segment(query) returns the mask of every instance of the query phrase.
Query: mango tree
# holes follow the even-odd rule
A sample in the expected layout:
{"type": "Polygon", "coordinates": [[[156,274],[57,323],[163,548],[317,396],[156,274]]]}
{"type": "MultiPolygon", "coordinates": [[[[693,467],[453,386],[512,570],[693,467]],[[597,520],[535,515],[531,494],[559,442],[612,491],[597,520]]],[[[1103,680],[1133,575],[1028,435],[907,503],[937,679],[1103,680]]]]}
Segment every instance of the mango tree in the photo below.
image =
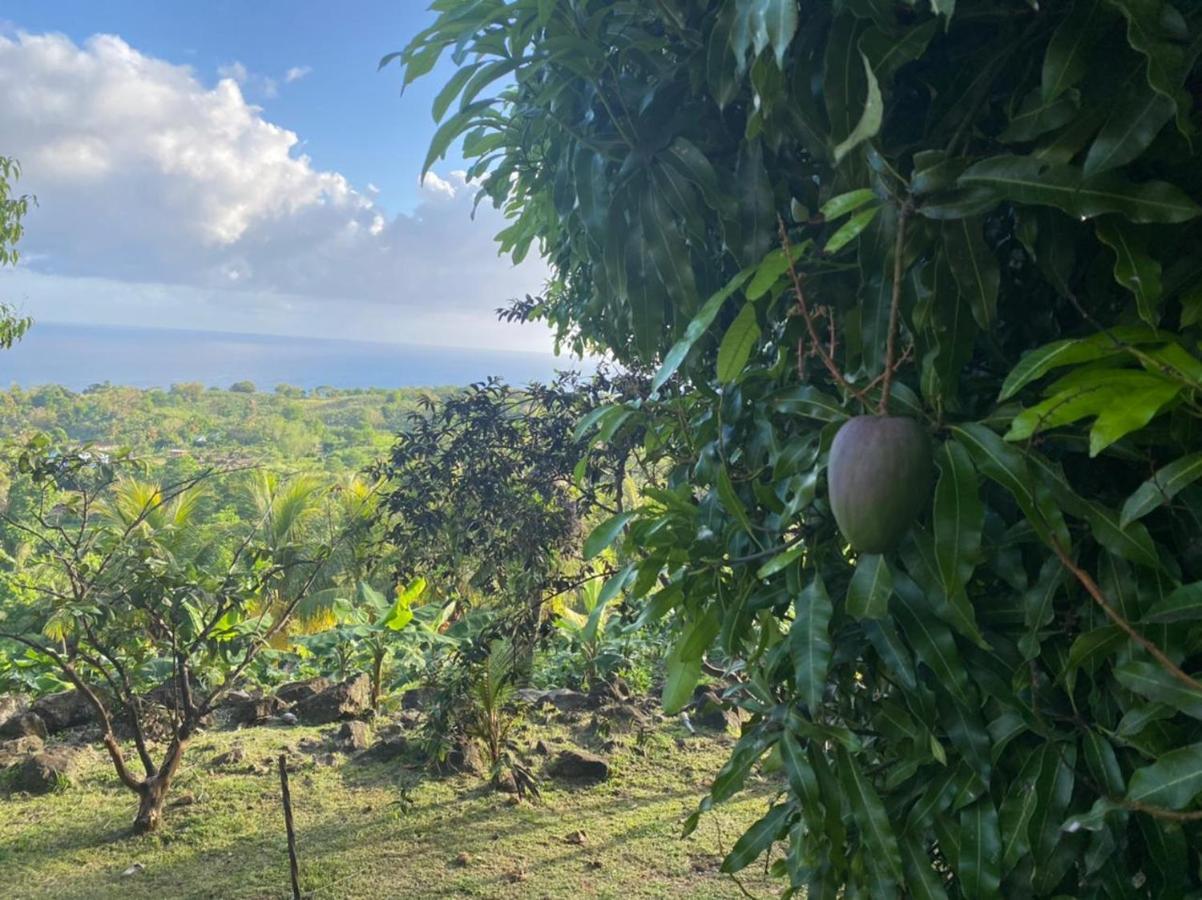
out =
{"type": "Polygon", "coordinates": [[[657,372],[645,397],[600,411],[586,423],[598,448],[630,437],[666,477],[593,534],[639,560],[625,587],[676,628],[663,699],[674,710],[688,697],[706,658],[745,673],[732,691],[751,718],[698,813],[734,795],[761,762],[783,768],[782,791],[723,861],[732,875],[781,842],[774,870],[807,897],[1178,896],[1198,891],[1202,776],[1202,460],[1199,438],[1202,415],[1202,169],[1197,165],[1202,7],[1163,0],[905,0],[573,0],[438,0],[435,21],[398,55],[409,83],[447,53],[460,67],[437,98],[428,169],[458,140],[484,195],[511,217],[499,245],[517,259],[535,249],[553,269],[544,294],[514,305],[512,315],[551,323],[563,344],[657,372]],[[908,417],[905,443],[873,423],[839,442],[845,423],[864,416],[908,417]],[[844,463],[862,475],[848,492],[831,483],[844,463]],[[881,477],[883,465],[903,452],[908,476],[881,477]],[[932,443],[933,471],[924,467],[915,429],[932,443]]]}
{"type": "Polygon", "coordinates": [[[280,523],[300,517],[300,507],[316,498],[309,490],[303,502],[283,484],[259,489],[261,516],[238,527],[204,521],[200,515],[205,488],[223,473],[207,468],[181,482],[160,485],[139,478],[140,467],[126,455],[83,448],[57,448],[39,436],[17,455],[15,477],[28,483],[34,502],[2,514],[9,532],[26,543],[2,574],[6,593],[23,592],[35,598],[23,617],[26,629],[0,631],[0,640],[22,645],[74,687],[90,704],[118,779],[140,799],[134,830],[151,831],[160,824],[164,803],[190,739],[231,689],[238,685],[259,652],[283,633],[330,557],[330,544],[280,523]],[[142,773],[129,761],[117,733],[121,724],[132,741],[142,773]],[[165,722],[153,714],[155,706],[166,708],[165,722]],[[155,757],[155,738],[165,745],[155,757]]]}

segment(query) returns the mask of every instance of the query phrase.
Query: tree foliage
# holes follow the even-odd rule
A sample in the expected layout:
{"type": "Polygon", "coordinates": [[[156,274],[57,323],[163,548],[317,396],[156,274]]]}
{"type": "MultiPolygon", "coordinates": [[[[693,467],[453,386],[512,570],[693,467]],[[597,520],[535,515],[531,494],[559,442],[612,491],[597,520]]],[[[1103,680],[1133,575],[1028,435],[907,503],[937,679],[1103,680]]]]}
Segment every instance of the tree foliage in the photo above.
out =
{"type": "MultiPolygon", "coordinates": [[[[27,195],[13,195],[13,186],[20,175],[20,166],[16,160],[0,155],[0,267],[15,266],[19,258],[18,244],[24,232],[23,217],[27,214],[33,199],[27,195]]],[[[22,338],[32,324],[32,318],[18,315],[12,307],[0,302],[0,348],[7,349],[22,338]]]]}
{"type": "Polygon", "coordinates": [[[548,290],[515,310],[552,323],[564,343],[658,370],[650,395],[590,416],[596,447],[635,436],[655,472],[638,504],[593,533],[594,550],[616,540],[636,561],[627,587],[677,628],[664,695],[671,708],[688,696],[707,654],[740,674],[734,694],[752,718],[699,812],[735,794],[757,763],[783,767],[788,789],[730,851],[723,868],[733,874],[782,841],[778,873],[809,896],[1181,896],[1198,889],[1202,775],[1202,603],[1202,464],[1198,463],[1202,334],[1202,172],[1196,164],[1202,8],[1156,0],[1084,0],[1043,5],[1010,0],[657,0],[437,0],[437,20],[399,55],[409,83],[447,53],[462,67],[436,100],[437,130],[426,167],[459,139],[485,194],[512,219],[498,240],[517,259],[535,247],[554,267],[548,290]],[[826,503],[825,472],[831,437],[848,416],[880,409],[921,419],[935,436],[939,469],[933,501],[898,552],[857,560],[837,534],[826,503]]]}

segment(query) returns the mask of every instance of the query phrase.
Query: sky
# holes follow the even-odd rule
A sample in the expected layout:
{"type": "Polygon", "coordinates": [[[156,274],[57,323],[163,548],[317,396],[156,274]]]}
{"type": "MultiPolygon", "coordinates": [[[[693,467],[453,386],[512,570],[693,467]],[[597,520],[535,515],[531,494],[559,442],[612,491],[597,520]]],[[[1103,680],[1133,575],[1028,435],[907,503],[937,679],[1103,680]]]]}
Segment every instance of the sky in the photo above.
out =
{"type": "Polygon", "coordinates": [[[0,155],[16,157],[24,169],[17,191],[35,195],[18,268],[0,273],[0,298],[43,321],[151,326],[522,350],[550,350],[552,340],[545,328],[496,322],[495,309],[509,299],[540,290],[547,271],[537,258],[516,267],[498,255],[492,237],[504,225],[500,214],[484,202],[472,218],[475,193],[454,150],[420,183],[421,164],[436,126],[429,111],[434,95],[455,69],[448,59],[402,94],[399,67],[377,71],[377,63],[432,20],[424,0],[360,0],[345,5],[296,0],[153,2],[141,0],[5,0],[0,19],[0,155]]]}

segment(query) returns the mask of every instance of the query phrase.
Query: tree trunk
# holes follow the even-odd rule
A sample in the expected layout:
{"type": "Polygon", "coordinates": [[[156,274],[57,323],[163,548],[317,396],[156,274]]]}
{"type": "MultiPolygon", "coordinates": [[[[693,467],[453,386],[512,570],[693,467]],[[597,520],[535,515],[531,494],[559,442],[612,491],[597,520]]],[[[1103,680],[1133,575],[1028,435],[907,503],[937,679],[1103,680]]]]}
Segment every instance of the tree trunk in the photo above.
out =
{"type": "Polygon", "coordinates": [[[142,785],[139,791],[139,808],[134,824],[134,833],[143,834],[155,831],[160,826],[164,804],[171,779],[158,775],[147,779],[142,785]]]}
{"type": "Polygon", "coordinates": [[[381,689],[382,672],[384,660],[384,651],[379,650],[374,655],[371,685],[371,695],[370,702],[372,713],[378,712],[381,689]]]}

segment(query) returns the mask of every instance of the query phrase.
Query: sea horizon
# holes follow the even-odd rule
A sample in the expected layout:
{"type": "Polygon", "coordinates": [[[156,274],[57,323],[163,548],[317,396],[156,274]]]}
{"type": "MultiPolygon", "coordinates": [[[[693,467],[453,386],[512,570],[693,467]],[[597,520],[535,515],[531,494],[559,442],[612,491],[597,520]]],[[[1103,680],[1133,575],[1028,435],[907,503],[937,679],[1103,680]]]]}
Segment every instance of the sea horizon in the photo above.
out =
{"type": "Polygon", "coordinates": [[[0,388],[18,386],[25,389],[54,384],[76,391],[104,383],[148,389],[192,382],[225,389],[235,382],[249,381],[264,392],[285,384],[309,390],[319,387],[346,389],[459,386],[497,376],[512,384],[550,380],[561,370],[592,370],[593,364],[576,359],[532,352],[445,347],[336,339],[166,328],[35,322],[29,333],[9,350],[0,350],[0,388]]]}

